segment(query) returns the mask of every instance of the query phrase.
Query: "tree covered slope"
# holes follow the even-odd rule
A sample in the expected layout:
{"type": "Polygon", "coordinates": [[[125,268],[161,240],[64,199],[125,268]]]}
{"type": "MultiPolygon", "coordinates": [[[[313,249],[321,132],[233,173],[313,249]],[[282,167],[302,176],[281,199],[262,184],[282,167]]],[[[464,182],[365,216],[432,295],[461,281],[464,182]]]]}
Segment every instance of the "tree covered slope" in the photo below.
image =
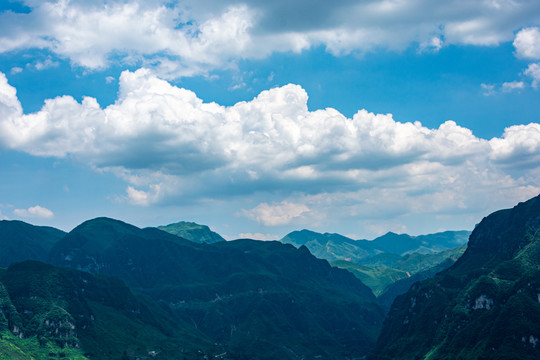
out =
{"type": "Polygon", "coordinates": [[[213,231],[211,231],[209,227],[205,225],[202,225],[192,222],[179,221],[181,222],[174,223],[164,226],[158,226],[157,228],[172,234],[197,243],[205,243],[209,244],[217,242],[226,241],[223,237],[217,233],[213,231]]]}
{"type": "Polygon", "coordinates": [[[327,261],[315,258],[305,247],[297,248],[277,242],[246,240],[208,244],[197,244],[156,229],[140,229],[120,221],[106,218],[98,218],[84,223],[73,230],[55,245],[48,260],[53,264],[121,278],[130,288],[167,304],[174,314],[215,342],[222,345],[238,358],[284,358],[309,357],[342,358],[363,356],[372,348],[381,326],[384,313],[369,288],[347,271],[331,267],[327,261]]]}
{"type": "Polygon", "coordinates": [[[392,306],[371,359],[540,359],[540,197],[536,197],[511,209],[498,211],[485,218],[473,231],[465,254],[451,267],[431,279],[416,284],[404,295],[398,297],[392,306]]]}
{"type": "Polygon", "coordinates": [[[47,259],[47,255],[56,242],[66,235],[66,233],[55,228],[43,226],[35,226],[21,221],[11,220],[13,221],[4,220],[0,220],[0,267],[7,267],[13,262],[17,262],[30,259],[43,261],[47,259]]]}

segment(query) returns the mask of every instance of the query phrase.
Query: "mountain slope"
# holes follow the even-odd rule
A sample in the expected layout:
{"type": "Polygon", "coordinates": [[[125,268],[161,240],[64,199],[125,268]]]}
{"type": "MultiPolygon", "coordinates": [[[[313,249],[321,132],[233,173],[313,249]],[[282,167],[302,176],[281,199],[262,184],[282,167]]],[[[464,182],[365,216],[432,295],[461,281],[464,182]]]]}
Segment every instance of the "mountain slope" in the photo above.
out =
{"type": "Polygon", "coordinates": [[[99,218],[81,224],[57,243],[51,252],[50,261],[55,264],[120,277],[133,289],[170,305],[175,314],[217,343],[222,344],[237,358],[278,358],[317,357],[341,359],[365,355],[373,345],[382,323],[383,312],[370,290],[349,272],[331,267],[326,261],[317,259],[304,246],[299,249],[277,242],[241,240],[211,244],[197,244],[156,229],[140,229],[113,219],[99,218]]]}
{"type": "MultiPolygon", "coordinates": [[[[147,357],[153,350],[159,352],[162,359],[176,359],[182,350],[187,356],[198,356],[200,349],[210,349],[214,346],[204,340],[204,336],[183,323],[180,319],[171,319],[157,303],[138,300],[120,280],[91,274],[70,269],[54,267],[40,262],[28,261],[12,265],[0,275],[0,329],[2,336],[0,340],[0,350],[10,358],[30,359],[58,358],[81,359],[120,359],[124,355],[130,358],[147,357]]],[[[219,349],[213,353],[217,354],[223,349],[219,349]]]]}
{"type": "Polygon", "coordinates": [[[0,220],[0,267],[7,267],[12,263],[30,259],[45,261],[48,253],[54,244],[67,234],[60,230],[51,227],[31,225],[21,221],[16,221],[0,220]]]}
{"type": "MultiPolygon", "coordinates": [[[[404,255],[417,252],[427,254],[439,252],[467,243],[470,231],[448,231],[432,234],[413,236],[389,232],[370,241],[366,240],[354,240],[339,234],[324,233],[324,234],[306,230],[291,232],[279,241],[297,246],[305,245],[317,257],[329,260],[343,260],[355,262],[364,265],[369,265],[383,254],[393,259],[392,255],[404,255]]],[[[388,265],[379,263],[378,265],[388,265]]]]}
{"type": "Polygon", "coordinates": [[[536,197],[513,208],[496,212],[483,219],[471,235],[468,248],[452,267],[429,280],[416,284],[404,295],[397,298],[392,306],[379,339],[372,359],[414,359],[418,358],[433,359],[536,359],[540,358],[540,278],[540,197],[536,197]]]}
{"type": "Polygon", "coordinates": [[[338,234],[323,233],[325,234],[318,233],[304,229],[300,231],[295,231],[288,234],[280,240],[282,243],[291,244],[297,247],[306,246],[315,257],[331,261],[334,260],[344,260],[357,262],[376,253],[367,241],[356,241],[338,234]]]}
{"type": "Polygon", "coordinates": [[[209,244],[217,242],[225,241],[225,239],[215,232],[211,231],[209,227],[205,225],[200,225],[193,222],[187,222],[181,221],[176,223],[175,223],[164,226],[157,226],[158,229],[172,234],[197,243],[204,243],[209,244]]]}
{"type": "Polygon", "coordinates": [[[350,262],[340,260],[342,261],[332,261],[330,265],[340,268],[345,269],[351,272],[365,284],[372,289],[374,295],[379,296],[389,286],[397,281],[408,278],[409,276],[406,271],[399,270],[382,266],[371,267],[357,264],[350,262]]]}

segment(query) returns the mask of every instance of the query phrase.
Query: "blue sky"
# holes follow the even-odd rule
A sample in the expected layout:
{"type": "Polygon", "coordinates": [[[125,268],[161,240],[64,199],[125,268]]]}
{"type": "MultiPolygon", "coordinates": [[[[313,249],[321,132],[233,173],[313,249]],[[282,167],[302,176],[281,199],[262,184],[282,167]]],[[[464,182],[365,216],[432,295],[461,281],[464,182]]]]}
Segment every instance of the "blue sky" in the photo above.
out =
{"type": "Polygon", "coordinates": [[[145,227],[186,220],[207,224],[226,237],[278,238],[290,231],[303,228],[346,234],[356,238],[372,238],[388,231],[418,234],[450,229],[470,229],[488,213],[540,194],[540,5],[537,1],[451,1],[441,4],[428,1],[258,1],[54,1],[2,1],[0,11],[0,217],[54,226],[67,230],[92,217],[109,216],[145,227]]]}

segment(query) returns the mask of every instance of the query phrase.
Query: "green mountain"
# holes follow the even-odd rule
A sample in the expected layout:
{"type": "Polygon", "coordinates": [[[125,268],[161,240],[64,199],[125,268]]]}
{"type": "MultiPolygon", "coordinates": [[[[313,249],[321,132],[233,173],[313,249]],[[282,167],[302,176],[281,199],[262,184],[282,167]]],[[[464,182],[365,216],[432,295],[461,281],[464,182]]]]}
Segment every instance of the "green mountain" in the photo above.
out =
{"type": "Polygon", "coordinates": [[[378,295],[377,300],[380,305],[385,309],[389,309],[394,301],[398,296],[406,293],[414,283],[428,279],[433,277],[440,272],[447,269],[455,263],[455,259],[450,257],[432,267],[426,269],[414,274],[409,277],[405,277],[394,282],[385,287],[383,291],[378,295]]]}
{"type": "Polygon", "coordinates": [[[74,229],[56,244],[51,251],[49,261],[56,265],[119,277],[132,289],[164,304],[174,315],[223,348],[230,358],[244,359],[259,358],[275,359],[322,358],[342,359],[363,356],[372,348],[382,324],[383,312],[369,288],[347,271],[331,267],[327,261],[315,258],[306,247],[297,248],[277,242],[242,240],[209,244],[198,244],[154,228],[141,229],[114,219],[98,218],[84,223],[74,229]]]}
{"type": "Polygon", "coordinates": [[[200,225],[196,223],[192,222],[187,222],[182,221],[164,226],[156,227],[161,230],[194,242],[199,243],[204,243],[209,244],[218,242],[225,241],[225,239],[215,232],[211,231],[209,227],[205,225],[200,225]]]}
{"type": "Polygon", "coordinates": [[[403,279],[410,278],[406,271],[391,268],[383,266],[377,266],[373,267],[356,264],[348,261],[339,260],[337,261],[332,261],[330,265],[340,268],[345,269],[351,272],[372,290],[375,296],[378,296],[385,291],[387,287],[396,282],[403,279]]]}
{"type": "Polygon", "coordinates": [[[383,304],[385,308],[389,308],[394,298],[401,294],[405,293],[414,282],[423,280],[432,277],[437,273],[451,266],[465,251],[467,245],[461,245],[457,247],[436,253],[427,254],[413,253],[400,256],[394,254],[382,253],[369,258],[369,262],[364,260],[362,263],[367,263],[370,265],[362,265],[343,260],[331,261],[331,265],[337,267],[350,271],[365,284],[372,289],[373,292],[378,298],[379,303],[383,304]]]}
{"type": "Polygon", "coordinates": [[[371,289],[375,295],[379,296],[386,293],[382,303],[387,309],[395,297],[407,291],[409,286],[416,281],[422,280],[451,265],[464,251],[467,238],[470,232],[466,231],[449,231],[433,234],[417,236],[412,236],[405,234],[397,234],[390,232],[371,241],[363,240],[354,240],[338,234],[325,233],[323,234],[307,230],[291,232],[279,241],[285,243],[292,244],[297,247],[306,246],[316,257],[330,261],[333,266],[345,269],[351,272],[371,289]],[[396,281],[400,281],[399,285],[391,287],[396,281]]]}
{"type": "Polygon", "coordinates": [[[324,234],[306,230],[292,232],[283,237],[280,241],[284,243],[292,244],[298,247],[304,245],[317,257],[329,260],[344,260],[370,266],[379,261],[378,266],[385,266],[384,261],[399,259],[395,255],[401,256],[412,253],[420,253],[427,254],[440,252],[467,243],[470,231],[449,231],[427,235],[413,236],[405,234],[397,234],[390,232],[373,240],[354,240],[339,234],[324,233],[324,234]]]}
{"type": "Polygon", "coordinates": [[[288,234],[280,240],[282,243],[291,244],[297,247],[306,246],[315,257],[331,261],[334,260],[343,260],[357,262],[377,253],[370,245],[367,241],[356,241],[344,236],[337,234],[325,233],[323,234],[303,229],[305,230],[295,231],[288,234]]]}
{"type": "Polygon", "coordinates": [[[407,272],[412,275],[432,268],[448,260],[455,262],[458,258],[462,256],[468,246],[464,244],[459,246],[438,252],[426,254],[419,253],[417,252],[404,255],[397,260],[392,265],[392,267],[399,270],[407,272]]]}
{"type": "Polygon", "coordinates": [[[21,221],[16,221],[0,220],[0,267],[8,267],[11,263],[26,260],[38,260],[43,261],[47,259],[47,255],[54,244],[67,233],[51,227],[31,225],[21,221]]]}
{"type": "Polygon", "coordinates": [[[393,303],[371,359],[540,359],[540,243],[540,195],[511,209],[498,211],[483,219],[471,234],[467,250],[450,268],[438,274],[433,278],[416,284],[404,295],[398,297],[393,303]]]}
{"type": "Polygon", "coordinates": [[[118,359],[147,358],[159,353],[159,359],[198,358],[208,350],[213,355],[224,351],[211,344],[204,336],[177,318],[171,318],[171,313],[155,302],[137,299],[119,279],[95,275],[66,268],[59,268],[39,262],[29,261],[15,264],[0,272],[0,359],[52,359],[56,358],[79,359],[118,359]]]}

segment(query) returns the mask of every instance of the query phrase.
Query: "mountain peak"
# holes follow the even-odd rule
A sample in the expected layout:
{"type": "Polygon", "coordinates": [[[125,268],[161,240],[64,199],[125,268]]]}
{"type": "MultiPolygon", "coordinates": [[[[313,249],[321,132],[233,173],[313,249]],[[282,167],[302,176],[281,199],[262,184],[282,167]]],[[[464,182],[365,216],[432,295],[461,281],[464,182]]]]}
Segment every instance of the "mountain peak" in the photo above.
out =
{"type": "Polygon", "coordinates": [[[201,225],[194,222],[181,221],[164,226],[157,226],[158,229],[183,238],[191,241],[197,243],[204,243],[209,244],[219,242],[226,241],[222,236],[217,233],[213,231],[206,225],[201,225]]]}
{"type": "Polygon", "coordinates": [[[497,211],[484,218],[475,228],[470,236],[468,248],[462,257],[456,262],[455,267],[467,270],[481,267],[485,269],[490,269],[497,264],[502,261],[510,259],[516,255],[518,251],[525,247],[528,242],[528,238],[527,233],[532,229],[536,229],[540,227],[540,195],[525,202],[521,202],[511,209],[506,209],[497,211]]]}

